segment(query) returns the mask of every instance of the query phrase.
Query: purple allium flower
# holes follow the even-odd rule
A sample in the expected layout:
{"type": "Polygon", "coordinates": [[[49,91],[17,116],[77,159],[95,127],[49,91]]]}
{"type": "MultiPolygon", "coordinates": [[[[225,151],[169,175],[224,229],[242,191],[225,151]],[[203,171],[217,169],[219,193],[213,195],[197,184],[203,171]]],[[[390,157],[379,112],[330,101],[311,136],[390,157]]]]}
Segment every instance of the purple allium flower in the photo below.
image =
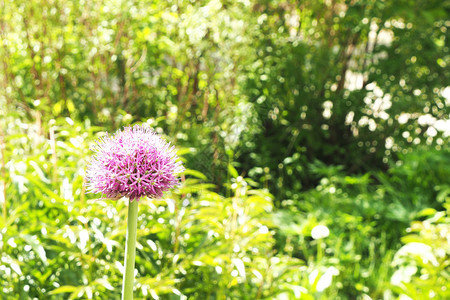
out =
{"type": "Polygon", "coordinates": [[[87,168],[87,192],[92,193],[102,193],[105,198],[118,199],[122,197],[128,197],[131,201],[138,200],[145,195],[152,198],[161,197],[164,192],[176,186],[179,182],[177,175],[185,170],[175,151],[175,147],[164,140],[151,129],[136,125],[118,131],[111,136],[107,135],[99,139],[92,149],[95,153],[87,168]]]}

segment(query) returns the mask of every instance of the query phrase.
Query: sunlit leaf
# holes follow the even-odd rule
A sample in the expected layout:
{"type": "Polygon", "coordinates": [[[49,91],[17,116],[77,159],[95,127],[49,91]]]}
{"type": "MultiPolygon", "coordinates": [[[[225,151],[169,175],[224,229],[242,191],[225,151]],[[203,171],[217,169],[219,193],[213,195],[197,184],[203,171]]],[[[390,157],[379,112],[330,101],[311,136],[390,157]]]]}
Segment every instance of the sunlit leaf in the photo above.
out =
{"type": "Polygon", "coordinates": [[[49,292],[50,295],[52,295],[64,293],[71,293],[77,290],[77,287],[68,285],[64,286],[62,286],[55,289],[49,292]]]}

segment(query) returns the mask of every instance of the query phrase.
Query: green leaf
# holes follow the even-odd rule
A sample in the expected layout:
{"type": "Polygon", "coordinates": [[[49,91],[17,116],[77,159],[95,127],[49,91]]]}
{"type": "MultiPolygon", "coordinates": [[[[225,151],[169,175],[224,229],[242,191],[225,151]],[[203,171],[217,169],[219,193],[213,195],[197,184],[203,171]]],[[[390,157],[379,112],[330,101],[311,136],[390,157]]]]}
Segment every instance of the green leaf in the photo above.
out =
{"type": "Polygon", "coordinates": [[[186,169],[184,172],[185,175],[190,175],[195,177],[206,181],[207,179],[207,177],[202,173],[198,171],[190,169],[186,169]]]}
{"type": "Polygon", "coordinates": [[[237,178],[239,175],[236,169],[230,164],[228,164],[228,169],[229,173],[233,178],[237,178]]]}
{"type": "Polygon", "coordinates": [[[435,212],[436,214],[436,210],[432,208],[428,208],[424,209],[417,214],[417,217],[421,217],[433,215],[435,212]]]}
{"type": "Polygon", "coordinates": [[[77,290],[79,288],[75,286],[66,285],[58,288],[49,292],[50,295],[54,295],[64,293],[71,293],[77,290]]]}

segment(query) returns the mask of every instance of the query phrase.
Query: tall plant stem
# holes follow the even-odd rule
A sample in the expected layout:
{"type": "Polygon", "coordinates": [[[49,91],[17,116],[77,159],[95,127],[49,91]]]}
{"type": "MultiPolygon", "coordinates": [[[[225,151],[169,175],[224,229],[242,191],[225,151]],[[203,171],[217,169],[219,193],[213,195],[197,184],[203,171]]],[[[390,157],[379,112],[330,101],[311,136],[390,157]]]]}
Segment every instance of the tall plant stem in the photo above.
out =
{"type": "Polygon", "coordinates": [[[6,179],[5,150],[5,141],[4,137],[3,128],[0,134],[0,147],[1,163],[0,167],[1,173],[3,180],[0,180],[0,183],[2,183],[2,193],[1,198],[3,198],[3,205],[2,209],[4,222],[4,226],[6,226],[7,220],[7,211],[6,192],[7,194],[6,187],[6,183],[7,177],[6,179]]]}
{"type": "Polygon", "coordinates": [[[135,265],[136,241],[137,222],[138,208],[138,200],[131,201],[130,199],[128,210],[127,231],[126,241],[125,256],[125,270],[123,279],[122,294],[122,300],[133,300],[134,269],[135,265]]]}

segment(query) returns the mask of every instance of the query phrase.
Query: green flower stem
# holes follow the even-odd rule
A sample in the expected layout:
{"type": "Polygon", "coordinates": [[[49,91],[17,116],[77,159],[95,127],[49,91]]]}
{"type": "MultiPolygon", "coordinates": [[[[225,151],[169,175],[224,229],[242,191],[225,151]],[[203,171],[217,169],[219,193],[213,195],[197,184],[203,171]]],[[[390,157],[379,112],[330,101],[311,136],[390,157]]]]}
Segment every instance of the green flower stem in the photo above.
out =
{"type": "Polygon", "coordinates": [[[136,241],[137,222],[138,210],[138,201],[134,200],[129,202],[128,212],[127,229],[126,243],[125,254],[125,270],[123,279],[122,296],[122,300],[132,300],[133,298],[134,269],[135,265],[136,241]]]}

